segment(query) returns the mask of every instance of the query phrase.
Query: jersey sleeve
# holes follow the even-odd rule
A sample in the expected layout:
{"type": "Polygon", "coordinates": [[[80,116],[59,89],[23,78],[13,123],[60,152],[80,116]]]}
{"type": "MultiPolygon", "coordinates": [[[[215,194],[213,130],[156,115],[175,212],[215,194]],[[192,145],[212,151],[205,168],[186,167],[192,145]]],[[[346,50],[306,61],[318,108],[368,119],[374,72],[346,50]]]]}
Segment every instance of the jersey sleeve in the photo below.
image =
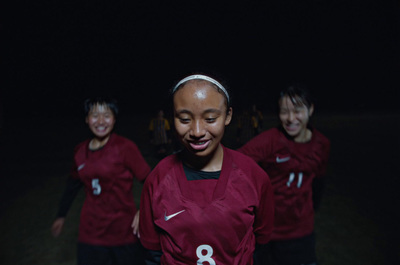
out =
{"type": "Polygon", "coordinates": [[[70,175],[67,180],[66,186],[60,201],[59,204],[59,208],[56,217],[66,217],[67,214],[72,204],[83,184],[78,178],[74,178],[70,175]]]}
{"type": "Polygon", "coordinates": [[[153,171],[146,180],[143,187],[141,196],[140,205],[140,209],[139,232],[141,236],[140,239],[142,244],[147,250],[151,250],[156,251],[161,250],[159,235],[157,228],[154,222],[153,213],[153,207],[152,200],[153,188],[152,180],[155,175],[153,171]]]}
{"type": "Polygon", "coordinates": [[[322,176],[326,175],[327,171],[328,163],[330,152],[330,141],[328,140],[326,140],[326,142],[324,146],[324,150],[323,152],[324,156],[323,161],[321,165],[321,176],[322,176]]]}
{"type": "Polygon", "coordinates": [[[256,244],[265,244],[269,242],[272,233],[274,220],[274,211],[273,190],[268,176],[260,167],[256,172],[257,175],[259,175],[259,179],[265,179],[264,183],[262,184],[262,188],[260,194],[260,203],[258,208],[256,209],[255,214],[254,231],[256,238],[256,244]]]}
{"type": "Polygon", "coordinates": [[[241,147],[237,150],[240,152],[250,157],[255,161],[259,163],[265,160],[267,153],[270,151],[271,147],[270,135],[267,130],[267,132],[262,133],[254,137],[241,147]]]}
{"type": "Polygon", "coordinates": [[[125,155],[125,163],[131,171],[136,178],[140,181],[144,181],[148,174],[150,173],[151,169],[146,160],[145,160],[136,144],[131,141],[127,141],[129,142],[126,144],[125,155]]]}
{"type": "Polygon", "coordinates": [[[327,173],[328,162],[330,154],[330,149],[331,147],[330,140],[320,133],[318,131],[318,142],[319,144],[317,145],[319,150],[317,151],[320,161],[318,171],[316,175],[316,177],[322,177],[326,175],[327,173]]]}

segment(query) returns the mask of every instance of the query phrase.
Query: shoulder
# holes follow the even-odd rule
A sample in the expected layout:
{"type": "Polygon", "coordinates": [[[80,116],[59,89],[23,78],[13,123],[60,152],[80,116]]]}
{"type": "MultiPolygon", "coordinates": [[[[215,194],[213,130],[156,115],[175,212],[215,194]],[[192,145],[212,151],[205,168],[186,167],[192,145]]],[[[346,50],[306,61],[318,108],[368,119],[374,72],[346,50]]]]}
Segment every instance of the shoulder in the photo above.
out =
{"type": "Polygon", "coordinates": [[[281,131],[278,127],[273,127],[275,128],[272,128],[262,132],[255,137],[255,138],[264,139],[269,140],[267,139],[272,139],[282,137],[283,135],[281,131]]]}
{"type": "Polygon", "coordinates": [[[79,150],[83,150],[87,148],[91,139],[87,139],[79,143],[74,147],[74,151],[75,153],[81,151],[79,150]]]}
{"type": "Polygon", "coordinates": [[[111,144],[117,146],[126,147],[133,148],[131,147],[137,148],[137,147],[136,143],[132,140],[118,134],[113,133],[110,137],[110,142],[111,144]]]}
{"type": "Polygon", "coordinates": [[[313,136],[315,139],[315,141],[320,143],[324,145],[330,146],[330,140],[323,134],[318,130],[314,128],[312,129],[313,135],[313,136]]]}
{"type": "Polygon", "coordinates": [[[177,155],[176,154],[172,154],[162,159],[154,168],[146,180],[146,182],[154,182],[152,183],[158,182],[167,175],[171,175],[172,170],[181,164],[179,159],[177,155]]]}
{"type": "Polygon", "coordinates": [[[233,150],[228,148],[224,148],[225,152],[230,156],[230,160],[231,160],[234,166],[234,168],[238,169],[244,172],[245,174],[250,173],[255,173],[263,175],[267,175],[263,169],[249,156],[239,151],[233,150]]]}
{"type": "Polygon", "coordinates": [[[282,139],[284,136],[281,131],[277,128],[272,128],[262,132],[254,137],[242,146],[239,150],[240,151],[251,149],[254,150],[264,149],[278,142],[279,139],[282,139]]]}

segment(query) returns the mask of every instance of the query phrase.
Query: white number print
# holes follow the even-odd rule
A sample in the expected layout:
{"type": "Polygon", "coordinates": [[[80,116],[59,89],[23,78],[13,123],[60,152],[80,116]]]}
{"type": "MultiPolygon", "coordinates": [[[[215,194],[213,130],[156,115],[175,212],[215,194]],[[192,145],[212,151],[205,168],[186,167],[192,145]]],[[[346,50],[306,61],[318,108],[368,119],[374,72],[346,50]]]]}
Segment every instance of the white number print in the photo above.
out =
{"type": "Polygon", "coordinates": [[[100,195],[101,191],[101,187],[99,183],[99,179],[92,179],[92,184],[93,194],[96,195],[100,195]]]}
{"type": "Polygon", "coordinates": [[[197,260],[197,264],[202,264],[205,262],[210,265],[216,265],[215,261],[210,257],[213,255],[213,250],[211,246],[207,245],[200,245],[196,250],[197,257],[200,258],[197,260]],[[203,255],[203,251],[205,252],[203,255]]]}
{"type": "MultiPolygon", "coordinates": [[[[290,187],[292,183],[295,179],[295,173],[293,172],[292,171],[289,175],[289,179],[287,183],[286,183],[288,187],[290,187]]],[[[297,188],[300,188],[302,184],[303,177],[303,173],[301,172],[299,172],[298,175],[297,188]]]]}

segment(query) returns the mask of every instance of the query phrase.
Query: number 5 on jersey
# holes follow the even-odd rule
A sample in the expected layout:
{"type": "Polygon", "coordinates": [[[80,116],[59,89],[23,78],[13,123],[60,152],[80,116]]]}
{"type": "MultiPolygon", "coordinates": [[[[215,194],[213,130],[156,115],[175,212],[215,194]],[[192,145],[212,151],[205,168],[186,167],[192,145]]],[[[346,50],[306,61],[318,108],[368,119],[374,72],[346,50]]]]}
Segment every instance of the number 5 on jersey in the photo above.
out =
{"type": "Polygon", "coordinates": [[[100,195],[101,191],[101,185],[100,187],[99,179],[92,179],[92,184],[93,194],[96,195],[100,195]]]}

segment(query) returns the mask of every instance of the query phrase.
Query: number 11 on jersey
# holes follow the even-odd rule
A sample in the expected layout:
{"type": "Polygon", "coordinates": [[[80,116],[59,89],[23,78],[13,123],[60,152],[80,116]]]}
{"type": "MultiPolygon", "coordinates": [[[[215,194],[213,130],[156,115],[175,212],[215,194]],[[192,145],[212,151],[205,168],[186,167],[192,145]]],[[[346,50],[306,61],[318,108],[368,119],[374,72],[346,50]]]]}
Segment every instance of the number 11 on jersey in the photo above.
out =
{"type": "MultiPolygon", "coordinates": [[[[295,178],[295,173],[293,172],[292,171],[289,175],[289,179],[287,183],[286,183],[288,187],[290,187],[295,178]]],[[[301,172],[299,172],[298,175],[297,188],[300,188],[302,184],[303,177],[303,173],[301,172]]]]}

